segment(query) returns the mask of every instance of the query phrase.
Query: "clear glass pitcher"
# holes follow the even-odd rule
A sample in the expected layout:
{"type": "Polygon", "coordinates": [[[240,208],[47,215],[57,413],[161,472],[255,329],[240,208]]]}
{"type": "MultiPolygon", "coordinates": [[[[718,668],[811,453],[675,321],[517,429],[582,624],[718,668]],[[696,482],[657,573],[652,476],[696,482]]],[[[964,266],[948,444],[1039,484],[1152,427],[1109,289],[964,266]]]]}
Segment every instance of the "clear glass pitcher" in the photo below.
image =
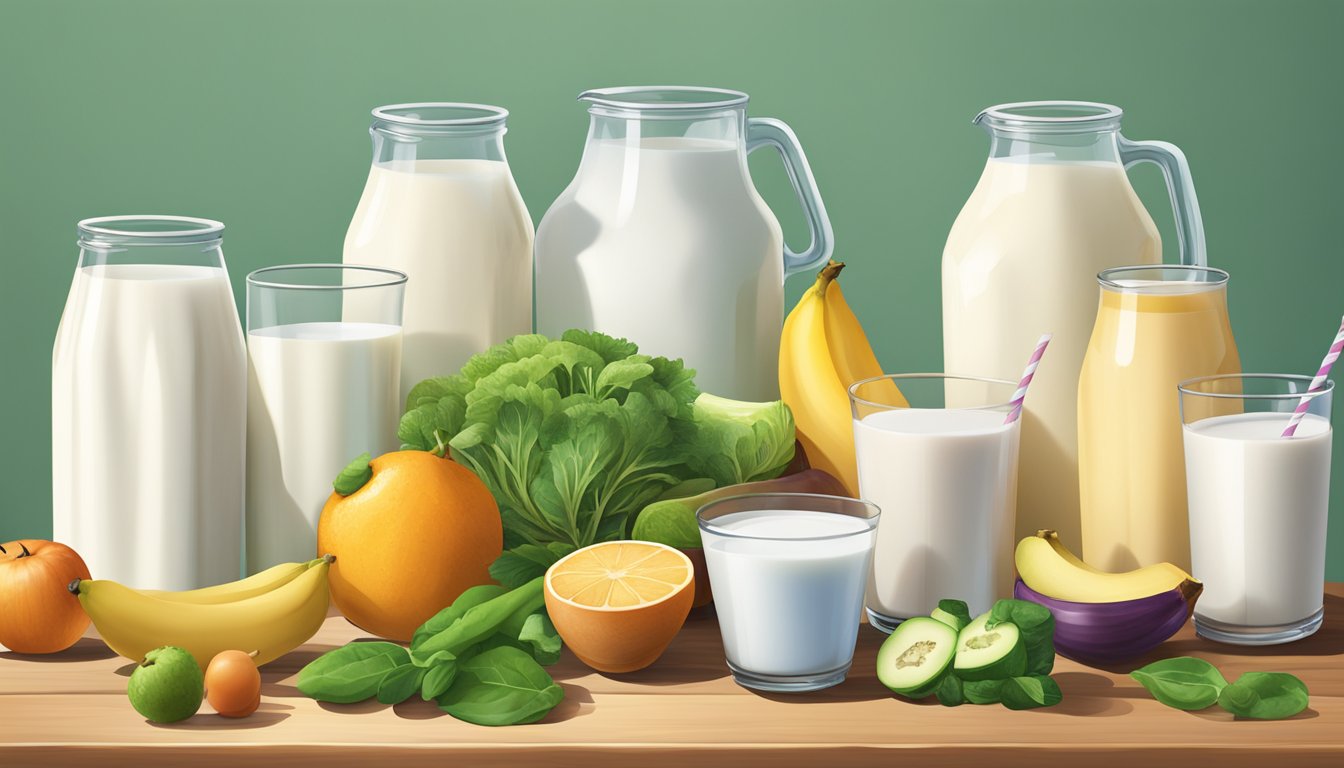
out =
{"type": "Polygon", "coordinates": [[[950,230],[942,261],[944,363],[947,371],[1016,379],[1022,368],[1021,350],[1031,349],[1041,333],[1053,333],[1050,351],[1036,373],[1022,423],[1017,529],[1019,538],[1041,528],[1056,528],[1069,547],[1080,546],[1077,444],[1077,395],[1079,374],[1097,310],[1095,275],[1110,267],[1161,263],[1162,251],[1159,233],[1130,184],[1124,169],[1140,162],[1154,162],[1164,170],[1175,211],[1182,264],[1205,264],[1203,227],[1188,164],[1178,148],[1162,141],[1131,141],[1120,134],[1122,111],[1116,106],[1086,102],[1052,101],[998,105],[981,112],[974,120],[991,134],[990,154],[980,180],[950,230]]]}
{"type": "Polygon", "coordinates": [[[1199,376],[1240,373],[1240,362],[1229,319],[1227,304],[1227,271],[1195,266],[1118,267],[1099,273],[1100,304],[1078,385],[1078,450],[1083,558],[1092,566],[1112,573],[1168,561],[1189,570],[1190,548],[1182,442],[1176,388],[1184,380],[1199,376]]]}
{"type": "Polygon", "coordinates": [[[552,205],[538,227],[535,251],[538,331],[555,337],[569,328],[593,329],[635,341],[643,353],[683,358],[703,390],[742,400],[778,399],[777,366],[785,276],[825,264],[833,249],[830,223],[802,148],[788,126],[775,119],[746,117],[747,94],[715,88],[657,86],[598,89],[578,97],[589,104],[590,126],[580,166],[571,184],[552,205]],[[764,145],[780,152],[808,221],[812,242],[798,253],[784,243],[779,225],[751,182],[745,157],[764,145]]]}
{"type": "Polygon", "coordinates": [[[366,184],[345,237],[343,263],[381,267],[407,273],[400,399],[424,378],[456,374],[471,356],[532,328],[532,221],[512,176],[503,145],[508,112],[500,107],[478,104],[439,102],[390,105],[374,109],[372,126],[373,158],[366,184]]]}
{"type": "Polygon", "coordinates": [[[217,221],[174,216],[115,216],[84,220],[78,224],[80,256],[55,339],[52,362],[53,534],[82,555],[93,574],[138,588],[183,590],[235,580],[239,575],[243,514],[246,366],[242,332],[221,248],[223,225],[217,221]]]}

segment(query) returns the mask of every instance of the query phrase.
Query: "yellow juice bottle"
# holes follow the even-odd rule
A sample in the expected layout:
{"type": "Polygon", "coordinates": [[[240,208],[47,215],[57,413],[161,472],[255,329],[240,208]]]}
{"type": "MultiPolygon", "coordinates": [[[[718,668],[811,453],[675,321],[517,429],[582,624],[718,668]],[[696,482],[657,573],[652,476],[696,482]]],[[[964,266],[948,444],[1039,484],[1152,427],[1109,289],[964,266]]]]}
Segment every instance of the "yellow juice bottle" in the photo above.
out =
{"type": "Polygon", "coordinates": [[[1177,384],[1191,377],[1240,372],[1240,363],[1228,316],[1226,299],[1227,273],[1217,269],[1185,266],[1145,266],[1108,269],[1099,274],[1101,301],[1079,379],[1078,402],[1079,479],[1083,557],[1088,564],[1104,570],[1119,571],[1165,561],[1190,569],[1190,551],[1182,436],[1177,384]]]}

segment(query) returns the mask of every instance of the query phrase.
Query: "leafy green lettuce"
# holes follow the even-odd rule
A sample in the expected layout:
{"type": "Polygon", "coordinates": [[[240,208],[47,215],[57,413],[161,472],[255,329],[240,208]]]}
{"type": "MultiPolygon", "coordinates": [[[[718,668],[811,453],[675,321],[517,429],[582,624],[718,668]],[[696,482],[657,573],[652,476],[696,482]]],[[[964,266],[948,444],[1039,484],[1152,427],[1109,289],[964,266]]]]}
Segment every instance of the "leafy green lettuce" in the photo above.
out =
{"type": "Polygon", "coordinates": [[[571,330],[555,341],[540,335],[521,335],[472,358],[457,375],[423,380],[411,390],[398,432],[403,448],[445,453],[474,471],[486,484],[502,509],[506,552],[490,569],[493,577],[507,586],[517,586],[544,572],[547,566],[570,551],[593,543],[625,537],[632,514],[686,481],[722,485],[776,477],[794,456],[793,419],[784,403],[740,403],[698,393],[691,371],[678,360],[640,355],[635,344],[598,333],[571,330]]]}

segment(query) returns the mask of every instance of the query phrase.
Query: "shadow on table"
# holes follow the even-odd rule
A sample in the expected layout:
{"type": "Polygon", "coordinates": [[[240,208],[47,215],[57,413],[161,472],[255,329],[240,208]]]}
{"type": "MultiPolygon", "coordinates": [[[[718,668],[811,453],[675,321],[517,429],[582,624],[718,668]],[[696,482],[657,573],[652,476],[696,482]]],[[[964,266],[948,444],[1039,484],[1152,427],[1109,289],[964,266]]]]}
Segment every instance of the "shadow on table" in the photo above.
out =
{"type": "Polygon", "coordinates": [[[1127,699],[1150,698],[1142,688],[1119,688],[1113,680],[1103,675],[1086,672],[1058,672],[1052,675],[1060,688],[1063,698],[1059,704],[1038,710],[1026,710],[1030,712],[1053,713],[1073,716],[1106,717],[1123,715],[1133,711],[1133,706],[1127,699]]]}
{"type": "Polygon", "coordinates": [[[201,712],[184,721],[162,724],[146,721],[149,725],[160,728],[206,731],[245,730],[270,727],[289,718],[292,707],[288,705],[263,702],[257,711],[247,717],[239,718],[222,717],[211,712],[201,712]]]}
{"type": "MultiPolygon", "coordinates": [[[[595,707],[590,692],[584,687],[568,683],[560,685],[564,691],[564,699],[538,723],[553,723],[562,722],[592,713],[595,707]]],[[[408,720],[426,720],[450,716],[433,701],[425,701],[416,695],[391,708],[397,717],[408,720]]],[[[377,711],[388,707],[372,701],[362,703],[374,705],[361,710],[354,709],[357,705],[333,705],[330,709],[334,711],[377,711]]]]}
{"type": "Polygon", "coordinates": [[[677,635],[664,653],[649,667],[631,673],[615,673],[595,672],[580,661],[566,648],[560,662],[548,670],[558,682],[598,674],[611,680],[647,686],[670,686],[721,679],[729,675],[717,626],[712,623],[712,605],[693,611],[682,631],[677,635]],[[710,624],[699,625],[707,619],[711,620],[710,624]]]}
{"type": "Polygon", "coordinates": [[[69,648],[59,652],[50,654],[27,654],[6,650],[0,652],[0,659],[30,662],[51,663],[93,661],[115,657],[117,654],[109,648],[100,639],[84,637],[78,640],[69,648]]]}

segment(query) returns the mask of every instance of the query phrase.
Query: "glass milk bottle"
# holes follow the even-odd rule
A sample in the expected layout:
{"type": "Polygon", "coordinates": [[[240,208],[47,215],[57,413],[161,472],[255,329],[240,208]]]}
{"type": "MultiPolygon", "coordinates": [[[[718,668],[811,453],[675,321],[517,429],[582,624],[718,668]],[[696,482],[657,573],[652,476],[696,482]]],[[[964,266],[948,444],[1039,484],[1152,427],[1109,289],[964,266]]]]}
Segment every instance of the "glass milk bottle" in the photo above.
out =
{"type": "Polygon", "coordinates": [[[390,268],[407,274],[400,393],[401,401],[414,385],[426,378],[455,374],[470,357],[517,334],[532,331],[532,222],[511,174],[503,146],[508,111],[494,106],[457,103],[419,103],[384,106],[372,111],[373,160],[367,182],[345,238],[343,262],[390,268]]]}
{"type": "Polygon", "coordinates": [[[238,579],[243,516],[246,367],[243,338],[221,249],[222,223],[176,216],[118,216],[83,220],[78,225],[80,256],[55,341],[52,372],[53,536],[80,553],[96,578],[116,580],[136,588],[183,590],[238,579]]]}
{"type": "Polygon", "coordinates": [[[786,275],[824,265],[833,248],[830,224],[802,149],[792,131],[779,120],[746,117],[747,95],[738,91],[691,87],[625,87],[588,91],[579,98],[589,103],[590,126],[580,166],[572,182],[549,208],[538,229],[536,252],[538,332],[554,337],[571,328],[596,330],[636,342],[642,353],[684,359],[702,390],[730,398],[757,401],[778,399],[778,355],[786,275]],[[785,246],[779,224],[752,184],[746,154],[765,145],[780,151],[809,222],[812,242],[802,254],[785,246]]]}
{"type": "Polygon", "coordinates": [[[303,264],[262,268],[247,276],[247,339],[249,360],[246,557],[250,574],[281,563],[315,558],[319,516],[332,491],[333,480],[351,460],[366,452],[375,457],[398,448],[397,430],[400,413],[399,377],[402,347],[402,309],[406,275],[389,269],[335,264],[303,264]]]}
{"type": "Polygon", "coordinates": [[[1240,363],[1227,312],[1227,273],[1218,269],[1188,266],[1117,267],[1099,274],[1100,305],[1078,385],[1078,450],[1083,556],[1089,565],[1108,571],[1124,571],[1168,561],[1189,571],[1190,549],[1184,468],[1177,391],[1180,381],[1198,376],[1239,373],[1240,363]]]}
{"type": "Polygon", "coordinates": [[[1164,142],[1131,141],[1120,135],[1121,110],[1114,106],[1084,102],[1030,102],[990,107],[974,119],[991,133],[990,155],[978,183],[951,228],[942,258],[944,369],[954,373],[969,372],[1015,380],[1021,371],[1021,350],[1032,348],[1043,328],[1054,334],[1049,353],[1038,368],[1022,421],[1017,530],[1018,538],[1041,528],[1057,529],[1070,547],[1077,547],[1080,533],[1076,419],[1078,378],[1096,312],[1095,277],[1108,267],[1162,262],[1159,232],[1129,183],[1124,168],[1140,162],[1158,163],[1166,176],[1175,212],[1182,263],[1202,265],[1206,260],[1202,224],[1188,166],[1180,150],[1164,142]]]}

